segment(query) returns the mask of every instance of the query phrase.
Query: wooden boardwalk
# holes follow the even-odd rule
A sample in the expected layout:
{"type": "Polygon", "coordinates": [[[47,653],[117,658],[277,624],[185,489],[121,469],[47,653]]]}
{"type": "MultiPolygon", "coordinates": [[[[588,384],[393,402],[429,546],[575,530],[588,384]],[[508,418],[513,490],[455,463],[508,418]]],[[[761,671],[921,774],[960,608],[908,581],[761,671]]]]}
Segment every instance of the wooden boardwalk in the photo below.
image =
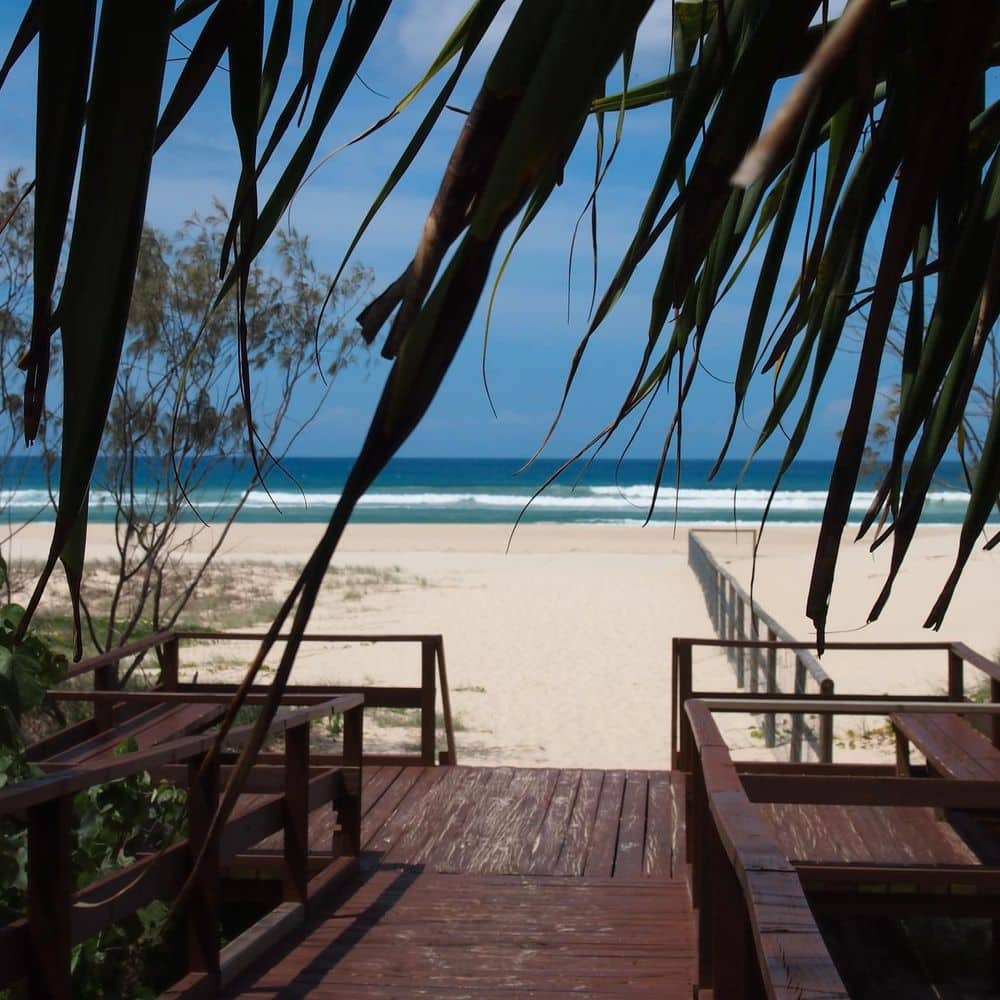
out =
{"type": "MultiPolygon", "coordinates": [[[[227,995],[250,997],[458,997],[690,996],[694,974],[694,924],[684,877],[683,776],[666,772],[446,767],[379,767],[365,769],[362,832],[362,877],[333,904],[235,985],[227,995]]],[[[315,837],[328,835],[320,824],[315,837]]]]}

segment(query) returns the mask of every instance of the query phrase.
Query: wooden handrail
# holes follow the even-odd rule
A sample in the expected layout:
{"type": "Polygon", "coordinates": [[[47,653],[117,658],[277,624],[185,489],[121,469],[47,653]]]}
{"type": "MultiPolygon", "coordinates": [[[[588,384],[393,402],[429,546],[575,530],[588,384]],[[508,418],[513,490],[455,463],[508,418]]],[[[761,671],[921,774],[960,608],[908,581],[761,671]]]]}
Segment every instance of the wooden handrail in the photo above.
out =
{"type": "MultiPolygon", "coordinates": [[[[97,766],[84,765],[16,783],[0,791],[0,816],[9,815],[61,797],[74,795],[93,786],[134,775],[163,765],[182,763],[209,751],[215,743],[216,734],[207,733],[162,743],[152,749],[121,756],[110,763],[97,766]]],[[[335,712],[342,713],[364,704],[362,695],[337,695],[321,703],[304,707],[273,719],[266,732],[270,737],[335,712]]],[[[231,729],[223,745],[230,747],[244,745],[255,728],[252,724],[231,729]]]]}
{"type": "MultiPolygon", "coordinates": [[[[720,564],[697,536],[697,531],[693,530],[688,534],[689,554],[689,565],[692,565],[692,553],[696,553],[695,564],[699,558],[706,563],[710,569],[726,579],[731,590],[751,613],[751,620],[762,623],[778,638],[794,643],[795,639],[777,620],[763,609],[759,605],[728,570],[720,564]]],[[[804,659],[805,667],[819,685],[829,678],[817,657],[810,656],[804,659]]],[[[815,643],[796,647],[783,648],[796,648],[806,651],[816,648],[815,643]]],[[[755,648],[740,642],[736,648],[755,648]]],[[[693,568],[698,573],[696,564],[693,568]]],[[[708,585],[703,581],[703,587],[708,585]]]]}
{"type": "MultiPolygon", "coordinates": [[[[422,651],[422,673],[420,685],[404,688],[363,686],[368,707],[413,707],[421,710],[421,762],[428,766],[437,762],[435,705],[438,682],[441,689],[442,715],[446,749],[440,756],[442,762],[457,763],[457,751],[444,654],[443,636],[439,633],[398,633],[376,634],[348,633],[309,633],[300,638],[305,643],[419,644],[422,651]]],[[[178,658],[177,646],[180,641],[261,641],[267,636],[259,632],[178,629],[157,633],[74,664],[67,673],[68,678],[94,672],[96,689],[113,692],[120,690],[113,669],[120,660],[143,653],[154,647],[164,647],[162,685],[169,690],[188,687],[177,681],[178,658]]],[[[94,697],[95,717],[100,730],[110,729],[113,704],[128,698],[94,697]]],[[[81,693],[50,692],[50,696],[58,700],[91,700],[81,693]]],[[[290,638],[289,633],[280,633],[273,641],[284,642],[290,638]]],[[[362,690],[357,685],[329,687],[353,691],[362,690]]]]}
{"type": "Polygon", "coordinates": [[[882,696],[878,700],[849,695],[836,696],[829,698],[818,697],[769,699],[765,696],[753,697],[743,696],[704,698],[700,696],[695,700],[711,712],[746,713],[768,710],[783,712],[800,712],[812,714],[885,715],[898,712],[909,712],[925,714],[997,715],[1000,711],[1000,704],[943,700],[937,696],[896,698],[882,696]]]}
{"type": "MultiPolygon", "coordinates": [[[[673,766],[685,769],[691,765],[683,756],[683,730],[688,724],[683,711],[684,703],[691,697],[725,700],[730,707],[718,710],[764,714],[766,719],[780,713],[821,715],[821,748],[832,750],[832,726],[823,722],[835,712],[817,711],[816,704],[826,699],[843,704],[833,690],[821,690],[819,694],[773,695],[769,703],[766,695],[743,692],[736,694],[695,689],[692,678],[693,650],[697,647],[775,650],[804,650],[817,648],[815,641],[777,639],[765,640],[686,637],[676,637],[673,641],[671,702],[672,742],[671,747],[673,766]]],[[[836,651],[873,652],[943,651],[948,653],[947,696],[928,695],[913,700],[919,703],[950,701],[961,706],[960,715],[992,715],[992,737],[994,745],[1000,747],[1000,714],[989,708],[974,708],[975,703],[961,701],[965,691],[963,669],[966,663],[990,679],[990,703],[1000,706],[1000,665],[962,642],[944,640],[886,641],[830,641],[825,648],[836,651]]],[[[845,698],[863,701],[890,703],[890,696],[860,696],[847,694],[845,698]]],[[[901,703],[912,704],[906,699],[895,699],[901,703]]],[[[870,714],[879,714],[880,709],[873,708],[870,714]]]]}
{"type": "MultiPolygon", "coordinates": [[[[213,834],[211,823],[219,793],[220,764],[206,758],[218,738],[214,732],[181,738],[95,766],[84,763],[0,791],[0,816],[26,813],[28,841],[28,916],[0,931],[0,989],[28,976],[28,995],[66,1000],[71,996],[70,963],[72,946],[155,899],[171,899],[187,879],[193,858],[203,858],[194,884],[194,901],[180,916],[188,926],[188,971],[212,992],[230,979],[260,952],[261,943],[275,938],[277,922],[286,930],[305,919],[306,909],[316,895],[356,869],[360,842],[364,696],[348,693],[335,695],[275,717],[266,730],[269,736],[284,733],[281,783],[269,782],[277,793],[213,834]],[[87,788],[134,774],[180,765],[186,773],[188,824],[187,839],[76,891],[71,867],[71,831],[74,795],[87,788]],[[262,839],[280,831],[284,834],[284,902],[241,936],[223,954],[220,949],[220,866],[262,839]],[[309,757],[309,724],[333,712],[345,713],[343,762],[315,773],[309,757]],[[340,850],[310,881],[309,813],[327,803],[339,814],[340,850]]],[[[170,692],[128,692],[141,701],[191,701],[189,694],[170,692]]],[[[229,731],[223,746],[243,746],[256,727],[249,725],[229,731]]],[[[97,692],[95,700],[99,702],[120,692],[97,692]]]]}
{"type": "Polygon", "coordinates": [[[961,659],[988,676],[993,680],[1000,681],[1000,664],[993,660],[974,650],[963,642],[958,641],[948,644],[949,651],[961,659]]]}
{"type": "Polygon", "coordinates": [[[684,704],[699,765],[694,774],[693,809],[688,818],[688,853],[692,863],[692,898],[698,910],[699,987],[713,989],[716,996],[728,995],[734,985],[752,996],[756,991],[745,982],[753,967],[766,996],[813,995],[836,998],[849,996],[822,939],[794,866],[780,851],[768,826],[747,796],[728,749],[707,705],[693,698],[684,704]],[[784,948],[788,934],[794,934],[795,949],[784,948]],[[743,926],[735,911],[742,900],[743,926]]]}
{"type": "Polygon", "coordinates": [[[177,637],[177,633],[170,631],[164,631],[145,637],[123,645],[114,647],[100,654],[82,660],[70,666],[67,671],[67,679],[94,671],[102,667],[116,664],[123,659],[145,652],[154,647],[166,644],[177,637]]]}
{"type": "MultiPolygon", "coordinates": [[[[391,634],[336,633],[309,633],[300,637],[301,642],[320,642],[407,643],[418,643],[427,640],[443,638],[438,634],[413,633],[391,634]]],[[[178,639],[199,640],[229,640],[250,641],[263,640],[266,633],[245,631],[189,630],[179,630],[173,633],[178,639]]],[[[274,641],[279,642],[287,641],[292,637],[287,633],[282,633],[274,637],[274,641]]]]}

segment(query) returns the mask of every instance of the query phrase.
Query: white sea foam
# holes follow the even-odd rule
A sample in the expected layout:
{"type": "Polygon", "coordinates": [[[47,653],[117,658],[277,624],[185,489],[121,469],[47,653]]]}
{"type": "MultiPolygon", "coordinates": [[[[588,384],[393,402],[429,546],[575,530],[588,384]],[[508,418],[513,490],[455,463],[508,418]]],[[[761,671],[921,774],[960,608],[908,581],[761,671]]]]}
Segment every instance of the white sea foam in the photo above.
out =
{"type": "MultiPolygon", "coordinates": [[[[529,504],[534,512],[583,514],[590,511],[604,520],[616,514],[630,520],[647,513],[655,495],[651,486],[596,486],[571,491],[564,487],[553,488],[532,499],[530,491],[512,493],[456,489],[400,491],[396,490],[373,490],[363,497],[359,506],[371,510],[438,510],[444,513],[481,510],[517,511],[529,504]]],[[[766,490],[693,489],[664,486],[656,496],[656,513],[665,517],[674,511],[715,513],[720,518],[732,513],[762,514],[771,494],[766,490]]],[[[331,508],[341,499],[338,492],[265,491],[260,488],[250,493],[245,506],[248,511],[274,509],[282,511],[323,510],[331,508]]],[[[773,517],[821,513],[827,500],[825,491],[779,490],[770,504],[773,517]]],[[[0,508],[12,513],[36,512],[49,506],[46,491],[29,489],[0,492],[0,508]]],[[[959,514],[969,498],[964,491],[944,490],[928,494],[930,508],[952,508],[959,514]]],[[[97,489],[89,496],[92,511],[107,511],[115,506],[112,495],[97,489]]],[[[217,505],[227,506],[233,499],[197,493],[191,498],[198,507],[211,509],[217,505]]],[[[860,491],[855,494],[850,508],[856,512],[865,512],[873,498],[872,492],[860,491]]],[[[154,501],[152,496],[136,498],[140,506],[154,501]]]]}

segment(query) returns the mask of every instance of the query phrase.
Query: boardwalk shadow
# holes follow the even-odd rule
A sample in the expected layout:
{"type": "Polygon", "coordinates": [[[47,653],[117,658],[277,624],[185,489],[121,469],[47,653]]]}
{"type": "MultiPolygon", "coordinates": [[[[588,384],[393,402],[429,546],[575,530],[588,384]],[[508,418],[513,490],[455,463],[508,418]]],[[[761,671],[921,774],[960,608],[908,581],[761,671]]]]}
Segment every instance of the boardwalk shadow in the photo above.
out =
{"type": "Polygon", "coordinates": [[[234,992],[250,997],[259,992],[277,1000],[290,1000],[309,995],[316,987],[402,900],[424,870],[424,865],[380,864],[381,855],[375,852],[362,852],[360,875],[324,904],[321,912],[312,916],[297,934],[292,935],[284,947],[270,957],[267,970],[243,979],[234,992]],[[306,964],[291,961],[304,939],[327,939],[306,964]],[[285,986],[264,985],[269,973],[273,976],[280,970],[279,978],[290,980],[285,986]]]}

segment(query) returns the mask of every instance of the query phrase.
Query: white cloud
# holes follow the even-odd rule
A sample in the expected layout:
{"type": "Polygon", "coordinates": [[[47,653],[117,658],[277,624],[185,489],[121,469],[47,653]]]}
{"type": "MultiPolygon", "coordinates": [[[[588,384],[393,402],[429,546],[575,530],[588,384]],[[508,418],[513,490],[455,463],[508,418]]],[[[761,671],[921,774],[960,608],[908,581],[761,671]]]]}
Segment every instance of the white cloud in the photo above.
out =
{"type": "MultiPolygon", "coordinates": [[[[429,66],[454,28],[470,7],[470,0],[414,0],[399,22],[398,33],[400,46],[406,58],[415,68],[422,69],[429,66]]],[[[475,59],[482,60],[492,56],[504,35],[516,11],[517,3],[509,2],[502,7],[481,43],[475,59]]]]}

